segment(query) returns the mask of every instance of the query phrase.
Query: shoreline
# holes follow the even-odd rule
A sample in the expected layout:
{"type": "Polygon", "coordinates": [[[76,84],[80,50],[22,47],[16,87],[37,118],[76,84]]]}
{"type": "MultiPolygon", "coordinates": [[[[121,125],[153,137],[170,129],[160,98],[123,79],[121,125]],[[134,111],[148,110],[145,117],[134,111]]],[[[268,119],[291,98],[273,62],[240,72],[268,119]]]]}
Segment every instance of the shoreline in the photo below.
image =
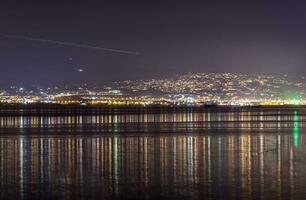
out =
{"type": "Polygon", "coordinates": [[[273,106],[241,106],[219,105],[188,106],[153,106],[117,106],[95,105],[87,105],[71,104],[67,105],[55,104],[26,104],[28,105],[20,104],[0,104],[0,116],[28,116],[61,115],[88,115],[111,114],[150,114],[173,113],[179,113],[190,112],[194,113],[209,112],[213,113],[222,112],[257,112],[261,111],[268,112],[272,112],[281,111],[288,114],[292,113],[295,111],[301,111],[306,113],[306,105],[295,105],[273,106]]]}

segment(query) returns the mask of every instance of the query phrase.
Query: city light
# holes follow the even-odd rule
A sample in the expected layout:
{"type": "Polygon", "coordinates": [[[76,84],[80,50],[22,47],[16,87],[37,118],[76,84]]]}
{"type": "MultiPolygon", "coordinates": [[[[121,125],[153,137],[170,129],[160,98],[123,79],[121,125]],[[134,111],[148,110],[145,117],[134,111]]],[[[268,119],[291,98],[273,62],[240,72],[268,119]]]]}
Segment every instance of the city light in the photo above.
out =
{"type": "MultiPolygon", "coordinates": [[[[23,104],[40,103],[97,105],[101,104],[106,105],[184,105],[192,106],[209,105],[253,106],[252,105],[270,106],[291,105],[306,105],[306,83],[300,82],[292,82],[283,77],[278,77],[263,75],[253,75],[229,73],[191,73],[181,76],[174,76],[176,78],[143,80],[130,80],[119,82],[109,85],[98,87],[86,84],[74,85],[62,87],[58,86],[43,88],[39,86],[30,88],[14,86],[0,90],[0,103],[19,104],[23,104]]],[[[78,70],[83,73],[83,68],[78,70]]]]}

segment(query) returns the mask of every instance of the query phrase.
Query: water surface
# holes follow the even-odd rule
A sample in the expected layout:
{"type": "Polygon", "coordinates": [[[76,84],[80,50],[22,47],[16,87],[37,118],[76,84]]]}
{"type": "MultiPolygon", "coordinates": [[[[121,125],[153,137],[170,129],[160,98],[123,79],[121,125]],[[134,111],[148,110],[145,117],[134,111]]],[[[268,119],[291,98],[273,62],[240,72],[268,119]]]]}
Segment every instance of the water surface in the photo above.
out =
{"type": "Polygon", "coordinates": [[[130,114],[51,116],[10,116],[0,117],[0,199],[141,199],[294,199],[306,199],[306,193],[305,187],[306,181],[306,141],[304,115],[302,110],[288,110],[284,113],[280,111],[267,112],[263,110],[254,112],[231,113],[227,112],[201,113],[190,113],[130,114]]]}

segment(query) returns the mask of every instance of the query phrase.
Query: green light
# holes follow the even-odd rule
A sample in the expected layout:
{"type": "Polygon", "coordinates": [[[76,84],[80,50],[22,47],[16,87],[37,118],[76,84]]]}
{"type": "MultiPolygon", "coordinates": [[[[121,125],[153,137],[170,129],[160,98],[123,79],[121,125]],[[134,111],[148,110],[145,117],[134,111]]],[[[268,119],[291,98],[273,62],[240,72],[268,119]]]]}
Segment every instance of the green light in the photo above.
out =
{"type": "Polygon", "coordinates": [[[300,100],[298,99],[294,99],[293,101],[292,99],[292,103],[295,105],[299,105],[300,104],[300,100]]]}
{"type": "Polygon", "coordinates": [[[294,113],[294,126],[293,131],[294,147],[297,148],[298,148],[299,136],[299,126],[298,113],[296,110],[294,113]]]}
{"type": "Polygon", "coordinates": [[[116,195],[118,195],[119,191],[119,165],[118,148],[118,137],[114,137],[113,142],[113,150],[114,150],[113,154],[114,170],[113,175],[114,173],[114,184],[115,184],[114,186],[116,195]]]}
{"type": "Polygon", "coordinates": [[[294,111],[294,122],[297,122],[298,124],[298,112],[296,111],[294,111]]]}
{"type": "Polygon", "coordinates": [[[300,95],[298,91],[293,90],[289,88],[283,92],[283,97],[282,97],[285,101],[286,102],[292,105],[300,105],[302,103],[302,99],[303,99],[300,95]]]}

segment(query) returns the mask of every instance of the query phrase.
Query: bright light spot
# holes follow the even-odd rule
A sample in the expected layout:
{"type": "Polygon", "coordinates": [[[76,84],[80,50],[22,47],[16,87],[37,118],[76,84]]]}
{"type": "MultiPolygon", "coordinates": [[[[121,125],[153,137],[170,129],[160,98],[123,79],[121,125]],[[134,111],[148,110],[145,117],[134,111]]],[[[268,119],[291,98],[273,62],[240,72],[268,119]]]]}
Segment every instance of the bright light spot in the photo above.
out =
{"type": "Polygon", "coordinates": [[[294,147],[297,148],[299,143],[299,120],[298,113],[296,110],[294,113],[294,122],[293,135],[294,143],[294,147]]]}
{"type": "Polygon", "coordinates": [[[301,101],[301,99],[299,98],[293,98],[295,99],[291,100],[292,104],[296,105],[300,105],[301,101]]]}

